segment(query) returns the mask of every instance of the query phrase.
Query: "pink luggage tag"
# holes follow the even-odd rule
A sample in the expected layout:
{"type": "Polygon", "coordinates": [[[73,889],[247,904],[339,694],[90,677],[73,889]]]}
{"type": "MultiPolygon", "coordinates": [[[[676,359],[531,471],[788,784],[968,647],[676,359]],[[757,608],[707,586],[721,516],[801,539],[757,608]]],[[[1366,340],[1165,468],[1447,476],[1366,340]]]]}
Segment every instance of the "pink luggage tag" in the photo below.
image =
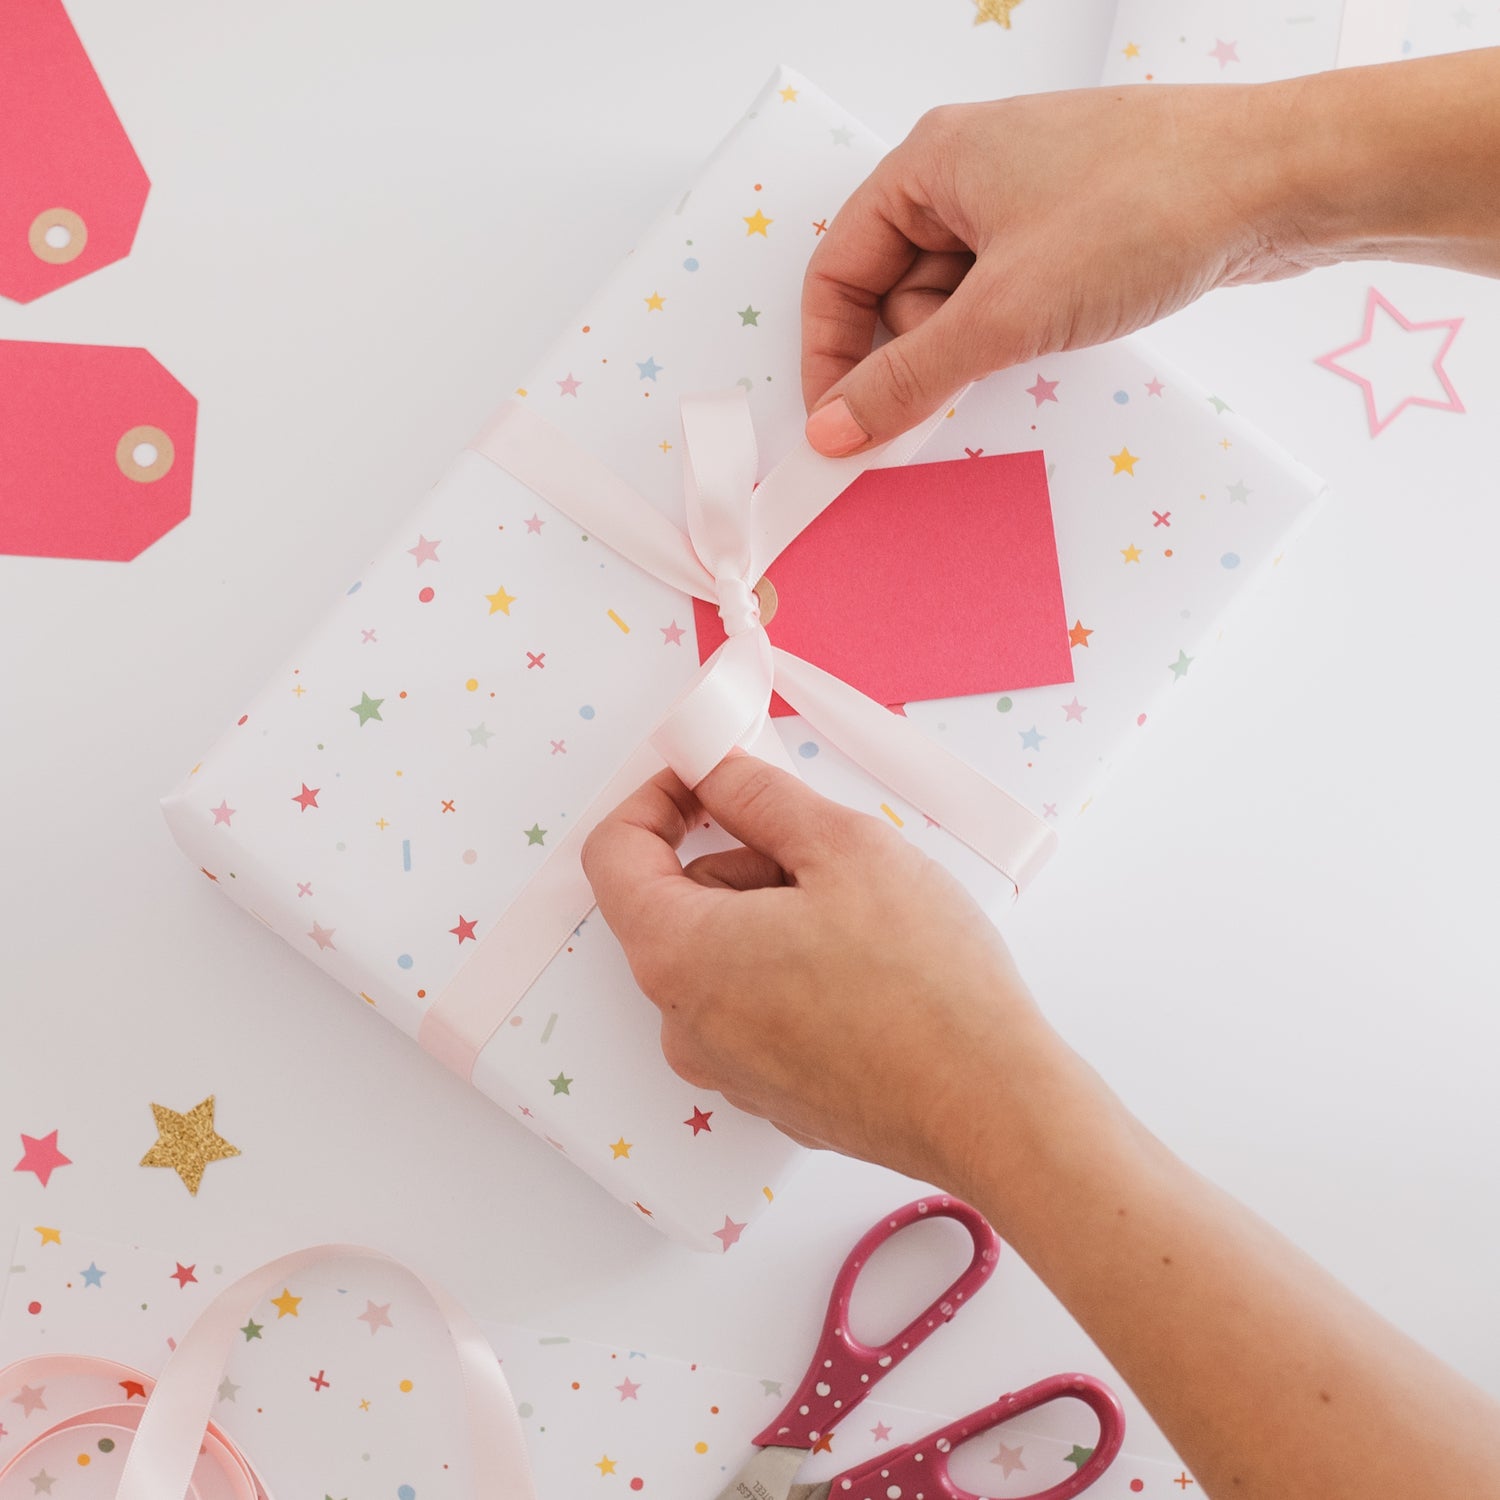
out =
{"type": "Polygon", "coordinates": [[[195,398],[144,349],[0,341],[0,554],[128,561],[189,516],[197,404],[195,398]]]}
{"type": "Polygon", "coordinates": [[[60,0],[4,0],[0,5],[0,260],[0,295],[25,303],[129,254],[150,183],[60,0]]]}
{"type": "MultiPolygon", "coordinates": [[[[810,661],[887,706],[1071,682],[1073,671],[1044,458],[1038,451],[867,470],[785,549],[756,589],[771,643],[810,661]]],[[[714,604],[693,601],[700,659],[706,660],[726,637],[714,604]]],[[[778,695],[770,711],[779,716],[792,711],[778,695]]]]}

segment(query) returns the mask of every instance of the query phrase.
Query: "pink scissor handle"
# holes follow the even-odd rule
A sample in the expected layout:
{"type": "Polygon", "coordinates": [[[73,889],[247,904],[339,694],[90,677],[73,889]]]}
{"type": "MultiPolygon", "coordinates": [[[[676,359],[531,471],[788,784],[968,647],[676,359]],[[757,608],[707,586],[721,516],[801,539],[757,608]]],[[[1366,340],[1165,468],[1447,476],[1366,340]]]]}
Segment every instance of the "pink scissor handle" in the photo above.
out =
{"type": "Polygon", "coordinates": [[[943,1195],[918,1200],[898,1209],[870,1229],[854,1246],[837,1276],[814,1357],[798,1389],[771,1423],[753,1440],[756,1446],[810,1449],[863,1399],[874,1385],[962,1307],[994,1272],[1000,1251],[1000,1238],[977,1210],[958,1199],[943,1195]],[[876,1348],[855,1338],[849,1327],[851,1298],[858,1276],[878,1247],[915,1223],[938,1218],[951,1218],[968,1230],[974,1245],[974,1257],[955,1281],[893,1338],[876,1348]]]}
{"type": "Polygon", "coordinates": [[[948,1454],[963,1443],[1024,1413],[1063,1398],[1074,1398],[1087,1404],[1098,1418],[1100,1433],[1092,1452],[1072,1476],[1026,1500],[1071,1500],[1099,1479],[1118,1454],[1124,1438],[1124,1412],[1116,1395],[1098,1380],[1083,1374],[1055,1375],[1011,1394],[918,1440],[846,1472],[831,1482],[830,1500],[980,1500],[974,1494],[957,1486],[948,1475],[948,1454]]]}

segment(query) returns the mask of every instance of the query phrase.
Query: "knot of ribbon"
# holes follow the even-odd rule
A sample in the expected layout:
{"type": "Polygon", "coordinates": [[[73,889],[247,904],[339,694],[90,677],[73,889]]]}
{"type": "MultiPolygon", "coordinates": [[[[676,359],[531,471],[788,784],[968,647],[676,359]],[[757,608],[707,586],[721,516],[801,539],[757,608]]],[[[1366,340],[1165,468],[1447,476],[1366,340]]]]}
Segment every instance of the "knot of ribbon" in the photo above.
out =
{"type": "Polygon", "coordinates": [[[595,825],[664,763],[693,788],[736,746],[796,773],[767,712],[774,691],[856,764],[979,854],[1020,889],[1051,855],[1056,835],[1039,817],[910,723],[810,662],[771,645],[754,586],[782,551],[866,469],[902,464],[912,456],[942,418],[941,413],[897,439],[849,459],[828,459],[802,442],[757,483],[758,454],[747,395],[739,388],[682,398],[686,532],[522,401],[508,402],[472,447],[594,537],[656,578],[718,607],[727,637],[648,736],[571,826],[567,836],[504,912],[420,1022],[420,1044],[467,1081],[483,1048],[595,903],[580,863],[582,843],[595,825]]]}

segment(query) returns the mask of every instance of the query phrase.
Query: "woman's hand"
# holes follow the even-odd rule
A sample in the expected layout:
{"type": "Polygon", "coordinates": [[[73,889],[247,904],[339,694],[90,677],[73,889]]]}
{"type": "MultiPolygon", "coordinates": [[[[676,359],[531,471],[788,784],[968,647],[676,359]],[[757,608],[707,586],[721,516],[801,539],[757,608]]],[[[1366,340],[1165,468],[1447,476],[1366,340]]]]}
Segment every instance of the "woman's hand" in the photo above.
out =
{"type": "Polygon", "coordinates": [[[894,437],[937,409],[966,383],[1000,368],[1120,337],[1173,312],[1218,285],[1287,276],[1325,259],[1287,212],[1289,154],[1273,87],[1205,86],[1088,90],[939,108],[927,114],[847,201],[811,257],[803,294],[803,382],[812,446],[832,456],[894,437]],[[871,353],[878,317],[897,337],[871,353]]]}
{"type": "Polygon", "coordinates": [[[961,886],[943,869],[875,819],[823,798],[795,778],[746,754],[734,753],[691,793],[668,771],[646,785],[594,830],[584,849],[584,865],[606,921],[621,941],[640,987],[662,1010],[662,1050],[677,1073],[774,1122],[799,1139],[881,1162],[958,1191],[974,1190],[976,1162],[990,1150],[992,1130],[1014,1127],[1031,1105],[1042,1058],[1064,1049],[1042,1021],[997,932],[961,886]],[[748,847],[702,857],[683,868],[674,850],[705,812],[748,847]]]}

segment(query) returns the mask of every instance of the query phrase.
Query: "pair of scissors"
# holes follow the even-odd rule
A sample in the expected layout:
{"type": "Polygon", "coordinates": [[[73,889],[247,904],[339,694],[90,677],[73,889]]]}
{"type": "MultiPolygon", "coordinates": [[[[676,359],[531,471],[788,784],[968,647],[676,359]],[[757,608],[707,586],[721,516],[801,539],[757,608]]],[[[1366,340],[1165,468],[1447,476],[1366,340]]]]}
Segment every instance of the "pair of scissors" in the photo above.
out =
{"type": "Polygon", "coordinates": [[[753,1441],[756,1451],[716,1500],[980,1500],[950,1480],[947,1455],[963,1443],[1022,1414],[1063,1398],[1079,1399],[1093,1411],[1101,1429],[1091,1454],[1073,1474],[1030,1500],[1069,1500],[1091,1486],[1112,1463],[1123,1441],[1124,1413],[1116,1396],[1098,1380],[1082,1374],[1055,1375],[999,1399],[937,1430],[819,1484],[795,1483],[795,1475],[807,1456],[866,1397],[875,1384],[943,1324],[951,1320],[992,1275],[999,1261],[1000,1240],[986,1220],[970,1205],[945,1195],[916,1200],[886,1217],[858,1241],[836,1277],[819,1342],[803,1380],[783,1409],[753,1441]],[[968,1231],[974,1245],[970,1264],[931,1304],[885,1344],[872,1347],[856,1338],[849,1327],[852,1293],[859,1274],[877,1248],[915,1223],[940,1218],[953,1219],[968,1231]]]}

